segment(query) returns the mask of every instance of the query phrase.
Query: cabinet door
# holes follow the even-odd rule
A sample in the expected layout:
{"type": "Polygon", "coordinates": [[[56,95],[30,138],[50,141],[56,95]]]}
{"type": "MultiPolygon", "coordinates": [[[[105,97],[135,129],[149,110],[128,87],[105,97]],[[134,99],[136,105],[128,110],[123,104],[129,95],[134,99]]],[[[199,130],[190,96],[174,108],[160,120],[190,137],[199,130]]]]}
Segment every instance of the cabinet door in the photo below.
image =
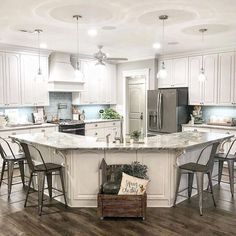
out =
{"type": "Polygon", "coordinates": [[[5,55],[4,53],[0,53],[0,107],[5,106],[6,101],[5,100],[6,95],[5,94],[6,90],[5,89],[5,78],[4,74],[5,66],[4,60],[5,62],[5,55]]]}
{"type": "Polygon", "coordinates": [[[41,68],[43,76],[38,78],[37,79],[38,67],[38,56],[34,55],[21,55],[21,69],[22,91],[22,104],[28,106],[40,106],[49,105],[49,101],[48,82],[48,70],[47,65],[48,59],[45,57],[41,57],[41,68]]]}
{"type": "Polygon", "coordinates": [[[89,62],[85,61],[81,61],[81,69],[84,76],[84,82],[85,80],[84,89],[82,92],[78,93],[73,93],[73,104],[89,104],[89,87],[90,77],[89,79],[90,71],[90,66],[89,62]]]}
{"type": "Polygon", "coordinates": [[[201,90],[202,92],[202,83],[199,82],[198,78],[200,71],[202,62],[202,58],[201,56],[198,56],[194,57],[189,57],[189,104],[192,105],[197,105],[201,103],[202,101],[201,90]]]}
{"type": "MultiPolygon", "coordinates": [[[[167,72],[167,77],[165,78],[158,78],[158,88],[170,88],[172,84],[172,60],[165,60],[164,63],[165,63],[165,67],[167,72]]],[[[161,68],[162,66],[162,62],[164,61],[160,61],[158,68],[158,72],[161,68]]]]}
{"type": "Polygon", "coordinates": [[[116,104],[116,65],[110,64],[106,64],[106,76],[105,74],[106,80],[105,78],[106,83],[105,86],[102,91],[105,89],[106,97],[106,104],[116,104]]]}
{"type": "Polygon", "coordinates": [[[49,100],[48,83],[48,58],[46,57],[41,57],[41,66],[42,74],[43,76],[38,79],[36,79],[36,83],[35,86],[37,89],[35,94],[36,96],[35,100],[37,106],[48,106],[49,104],[49,100]]]}
{"type": "Polygon", "coordinates": [[[9,106],[17,106],[21,105],[21,86],[20,67],[20,55],[18,54],[10,53],[6,53],[6,89],[7,97],[6,95],[7,100],[7,104],[9,104],[9,106]]]}
{"type": "Polygon", "coordinates": [[[172,64],[172,86],[177,87],[187,87],[188,85],[188,58],[181,58],[177,59],[173,59],[172,64]]]}
{"type": "Polygon", "coordinates": [[[217,102],[217,81],[218,59],[218,55],[216,54],[212,54],[210,55],[206,55],[203,57],[206,80],[203,84],[203,101],[204,105],[215,105],[217,102]]]}
{"type": "Polygon", "coordinates": [[[231,52],[227,53],[223,53],[219,54],[219,65],[218,76],[219,74],[218,83],[218,103],[221,105],[231,105],[233,102],[233,92],[234,72],[234,52],[231,52]]]}

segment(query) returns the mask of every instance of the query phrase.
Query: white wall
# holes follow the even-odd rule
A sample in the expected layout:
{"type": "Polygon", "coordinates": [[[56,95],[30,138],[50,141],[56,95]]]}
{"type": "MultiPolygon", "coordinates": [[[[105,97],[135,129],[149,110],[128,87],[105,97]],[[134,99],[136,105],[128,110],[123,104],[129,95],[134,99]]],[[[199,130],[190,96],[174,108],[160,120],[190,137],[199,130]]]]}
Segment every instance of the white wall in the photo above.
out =
{"type": "Polygon", "coordinates": [[[117,64],[117,104],[118,106],[122,106],[124,103],[123,99],[124,97],[123,85],[124,83],[123,77],[122,75],[123,71],[134,70],[150,68],[150,76],[149,81],[150,89],[155,89],[156,87],[156,81],[157,63],[157,59],[153,58],[154,59],[150,59],[138,61],[128,62],[117,64]]]}

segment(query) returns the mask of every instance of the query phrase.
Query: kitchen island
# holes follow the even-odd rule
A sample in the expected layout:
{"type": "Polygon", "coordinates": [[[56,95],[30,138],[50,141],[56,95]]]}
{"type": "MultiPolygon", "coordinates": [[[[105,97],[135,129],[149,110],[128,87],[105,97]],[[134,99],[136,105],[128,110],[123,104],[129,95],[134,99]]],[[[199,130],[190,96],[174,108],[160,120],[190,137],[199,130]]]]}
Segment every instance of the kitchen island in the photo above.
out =
{"type": "MultiPolygon", "coordinates": [[[[214,133],[190,132],[186,132],[162,135],[147,138],[146,142],[142,144],[134,144],[126,143],[118,144],[102,142],[97,141],[95,137],[83,136],[55,132],[51,133],[42,133],[15,135],[11,136],[11,138],[37,146],[41,151],[46,162],[51,162],[61,164],[65,167],[65,176],[67,197],[69,206],[74,207],[97,207],[97,194],[99,190],[99,167],[103,157],[108,164],[129,164],[134,161],[147,165],[150,181],[147,192],[148,196],[147,203],[149,207],[171,207],[173,203],[176,178],[176,170],[177,164],[181,164],[192,160],[196,160],[201,149],[206,145],[210,143],[219,141],[221,142],[234,136],[231,135],[214,133]]],[[[184,175],[181,184],[181,188],[185,188],[188,185],[184,175]]],[[[56,175],[53,183],[56,188],[60,188],[59,182],[56,175]]],[[[33,154],[32,155],[36,162],[39,160],[37,156],[33,154]]],[[[179,197],[179,201],[183,200],[179,197]]]]}

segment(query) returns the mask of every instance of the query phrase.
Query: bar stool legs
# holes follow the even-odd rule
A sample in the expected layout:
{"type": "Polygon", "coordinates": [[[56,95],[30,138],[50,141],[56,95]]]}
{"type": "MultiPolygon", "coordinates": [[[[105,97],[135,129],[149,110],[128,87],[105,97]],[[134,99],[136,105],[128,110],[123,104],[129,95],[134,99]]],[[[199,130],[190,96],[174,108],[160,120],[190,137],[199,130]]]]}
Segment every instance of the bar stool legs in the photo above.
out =
{"type": "Polygon", "coordinates": [[[199,203],[199,208],[200,214],[202,217],[203,212],[202,214],[202,210],[203,194],[203,187],[204,173],[202,172],[196,172],[197,186],[198,191],[199,203]]]}
{"type": "Polygon", "coordinates": [[[33,173],[30,174],[29,182],[27,190],[26,197],[24,205],[24,207],[26,207],[29,193],[32,181],[33,175],[33,173]]]}
{"type": "Polygon", "coordinates": [[[42,212],[43,202],[44,191],[45,177],[45,172],[39,172],[37,173],[38,185],[38,212],[41,217],[42,212]]]}
{"type": "Polygon", "coordinates": [[[210,186],[210,190],[212,197],[215,208],[216,206],[216,204],[214,196],[213,191],[212,176],[211,178],[212,174],[210,173],[206,174],[208,175],[209,185],[210,186]]]}
{"type": "Polygon", "coordinates": [[[47,173],[46,178],[47,176],[48,190],[50,199],[52,199],[52,173],[47,173]]]}
{"type": "Polygon", "coordinates": [[[1,176],[0,181],[0,188],[3,180],[5,170],[6,162],[7,161],[3,161],[2,166],[1,176]]]}
{"type": "Polygon", "coordinates": [[[181,170],[177,167],[176,182],[176,186],[175,197],[173,205],[175,208],[177,199],[179,186],[180,185],[181,175],[181,170]]]}
{"type": "Polygon", "coordinates": [[[65,192],[65,187],[64,182],[63,171],[64,170],[60,169],[60,175],[62,190],[64,198],[65,206],[66,208],[67,206],[67,202],[65,192]]]}
{"type": "Polygon", "coordinates": [[[234,197],[234,160],[227,160],[228,164],[229,176],[230,188],[232,197],[234,197]]]}
{"type": "Polygon", "coordinates": [[[224,162],[219,160],[218,165],[218,184],[220,184],[222,176],[223,168],[223,166],[224,162]]]}
{"type": "Polygon", "coordinates": [[[12,182],[14,167],[14,162],[10,161],[7,162],[8,166],[8,171],[7,169],[8,177],[8,198],[10,198],[11,191],[12,187],[12,182]]]}
{"type": "Polygon", "coordinates": [[[194,175],[194,173],[188,173],[188,198],[191,198],[192,190],[194,175]]]}
{"type": "Polygon", "coordinates": [[[24,172],[24,161],[19,161],[18,163],[19,165],[20,173],[23,186],[25,187],[25,180],[24,175],[25,177],[24,172]]]}

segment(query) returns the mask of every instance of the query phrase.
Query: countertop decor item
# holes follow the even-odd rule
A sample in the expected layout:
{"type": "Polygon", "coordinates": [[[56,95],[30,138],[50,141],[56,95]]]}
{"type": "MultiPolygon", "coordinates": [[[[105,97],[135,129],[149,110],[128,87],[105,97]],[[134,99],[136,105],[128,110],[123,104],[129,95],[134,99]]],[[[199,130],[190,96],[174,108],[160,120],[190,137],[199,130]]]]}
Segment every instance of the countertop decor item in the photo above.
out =
{"type": "Polygon", "coordinates": [[[117,113],[114,109],[110,108],[106,108],[108,109],[105,109],[103,114],[102,115],[102,119],[120,119],[121,117],[118,112],[117,113]]]}
{"type": "Polygon", "coordinates": [[[133,138],[136,143],[137,140],[138,142],[141,135],[141,131],[136,130],[131,133],[131,138],[133,138]]]}

